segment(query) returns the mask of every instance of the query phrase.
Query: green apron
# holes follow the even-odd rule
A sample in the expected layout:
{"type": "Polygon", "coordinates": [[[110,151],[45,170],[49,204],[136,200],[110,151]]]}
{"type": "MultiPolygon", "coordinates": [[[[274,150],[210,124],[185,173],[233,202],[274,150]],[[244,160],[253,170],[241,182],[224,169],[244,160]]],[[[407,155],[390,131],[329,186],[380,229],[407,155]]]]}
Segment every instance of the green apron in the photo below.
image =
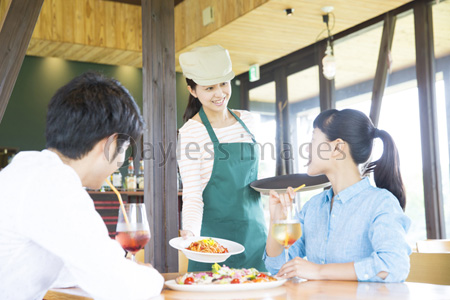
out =
{"type": "MultiPolygon", "coordinates": [[[[199,113],[202,121],[207,130],[214,147],[214,162],[211,177],[203,192],[203,200],[204,204],[201,236],[221,238],[233,241],[241,244],[246,248],[243,253],[231,256],[224,262],[219,264],[235,268],[255,268],[261,271],[266,271],[262,258],[267,238],[267,233],[262,206],[259,193],[250,188],[250,183],[257,179],[259,156],[259,148],[253,136],[243,122],[230,109],[229,111],[252,137],[253,143],[219,143],[207,117],[202,108],[199,113]]],[[[211,271],[212,264],[197,262],[189,260],[188,271],[211,271]]]]}

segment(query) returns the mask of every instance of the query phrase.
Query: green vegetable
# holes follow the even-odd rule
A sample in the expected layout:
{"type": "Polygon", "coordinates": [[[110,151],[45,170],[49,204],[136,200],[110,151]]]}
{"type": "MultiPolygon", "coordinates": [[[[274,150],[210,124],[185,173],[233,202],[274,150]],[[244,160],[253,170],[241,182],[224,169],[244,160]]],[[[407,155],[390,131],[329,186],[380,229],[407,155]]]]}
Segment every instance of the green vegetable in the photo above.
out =
{"type": "Polygon", "coordinates": [[[213,266],[212,264],[212,272],[216,274],[218,273],[218,272],[221,268],[222,267],[218,264],[216,262],[213,266]]]}

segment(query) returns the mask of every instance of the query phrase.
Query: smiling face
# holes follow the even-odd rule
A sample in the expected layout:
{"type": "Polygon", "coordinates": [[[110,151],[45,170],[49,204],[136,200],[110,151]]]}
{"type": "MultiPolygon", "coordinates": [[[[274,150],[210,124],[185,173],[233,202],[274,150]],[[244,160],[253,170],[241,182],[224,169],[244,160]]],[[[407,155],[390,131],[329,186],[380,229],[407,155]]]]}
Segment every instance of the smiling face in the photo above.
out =
{"type": "Polygon", "coordinates": [[[208,86],[198,85],[193,90],[189,85],[188,87],[189,91],[194,97],[198,98],[203,107],[204,111],[220,112],[227,108],[227,105],[231,96],[231,86],[230,81],[222,82],[223,83],[208,86]]]}

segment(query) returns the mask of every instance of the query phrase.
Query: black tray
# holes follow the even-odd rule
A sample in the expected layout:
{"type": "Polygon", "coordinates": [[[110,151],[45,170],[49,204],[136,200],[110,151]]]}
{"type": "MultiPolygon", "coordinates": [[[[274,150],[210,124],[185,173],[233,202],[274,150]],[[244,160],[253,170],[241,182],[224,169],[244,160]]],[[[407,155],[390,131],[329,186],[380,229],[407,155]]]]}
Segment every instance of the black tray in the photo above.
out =
{"type": "Polygon", "coordinates": [[[310,176],[306,174],[302,173],[303,174],[298,174],[284,175],[261,179],[253,182],[250,185],[253,189],[264,194],[269,194],[269,190],[274,190],[279,193],[284,193],[287,187],[291,186],[291,187],[295,188],[305,183],[305,187],[304,187],[297,192],[308,191],[323,188],[330,186],[331,184],[328,179],[325,175],[314,176],[310,176]]]}

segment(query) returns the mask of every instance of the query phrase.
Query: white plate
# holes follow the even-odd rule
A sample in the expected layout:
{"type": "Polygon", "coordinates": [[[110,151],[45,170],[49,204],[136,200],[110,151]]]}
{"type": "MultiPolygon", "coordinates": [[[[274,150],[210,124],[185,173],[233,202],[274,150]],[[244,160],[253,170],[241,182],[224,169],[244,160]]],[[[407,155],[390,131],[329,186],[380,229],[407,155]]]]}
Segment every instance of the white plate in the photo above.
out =
{"type": "Polygon", "coordinates": [[[278,279],[277,281],[267,282],[254,283],[236,284],[201,284],[191,285],[177,284],[174,280],[170,280],[165,282],[166,286],[171,289],[180,291],[201,292],[212,292],[235,291],[255,290],[260,289],[266,289],[278,287],[284,284],[288,279],[278,279]]]}
{"type": "Polygon", "coordinates": [[[213,239],[219,243],[219,244],[228,249],[229,253],[204,253],[185,249],[193,242],[201,240],[211,238],[209,237],[201,237],[197,236],[195,237],[190,237],[185,240],[181,237],[174,238],[169,241],[170,246],[176,249],[180,250],[185,254],[188,259],[195,261],[207,263],[218,263],[223,262],[227,259],[232,255],[235,255],[243,252],[246,249],[241,244],[231,241],[223,239],[211,237],[213,239]]]}

